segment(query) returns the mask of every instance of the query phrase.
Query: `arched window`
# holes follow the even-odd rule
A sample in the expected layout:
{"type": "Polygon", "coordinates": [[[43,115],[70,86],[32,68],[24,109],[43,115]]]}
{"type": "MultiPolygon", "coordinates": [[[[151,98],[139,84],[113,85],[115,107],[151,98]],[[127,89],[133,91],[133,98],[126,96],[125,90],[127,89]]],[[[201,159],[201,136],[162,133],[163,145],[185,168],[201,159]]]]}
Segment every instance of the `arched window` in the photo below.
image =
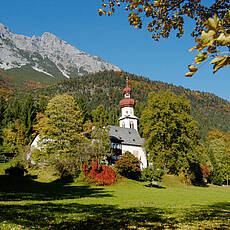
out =
{"type": "Polygon", "coordinates": [[[125,122],[123,121],[122,123],[122,127],[125,128],[125,122]]]}
{"type": "Polygon", "coordinates": [[[134,129],[134,122],[132,120],[130,123],[130,128],[134,129]]]}

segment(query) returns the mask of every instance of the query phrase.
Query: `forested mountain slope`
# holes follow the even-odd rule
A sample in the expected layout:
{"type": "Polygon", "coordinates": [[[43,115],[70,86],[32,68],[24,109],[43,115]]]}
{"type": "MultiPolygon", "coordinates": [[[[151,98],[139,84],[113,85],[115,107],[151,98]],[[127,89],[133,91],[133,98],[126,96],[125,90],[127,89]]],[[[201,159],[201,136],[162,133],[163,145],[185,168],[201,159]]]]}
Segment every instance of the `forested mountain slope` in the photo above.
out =
{"type": "Polygon", "coordinates": [[[148,97],[149,91],[170,90],[176,94],[180,95],[183,94],[190,100],[192,108],[192,115],[199,124],[200,132],[203,137],[207,135],[208,130],[213,129],[217,129],[224,132],[230,130],[230,104],[228,101],[209,93],[194,91],[178,86],[157,81],[152,81],[146,78],[122,72],[106,71],[105,72],[101,72],[78,77],[78,78],[64,80],[57,84],[44,88],[34,89],[33,95],[37,98],[44,96],[48,99],[57,94],[64,93],[68,93],[77,97],[81,97],[85,103],[89,112],[96,108],[99,104],[103,104],[108,112],[110,113],[110,122],[115,123],[120,114],[120,109],[119,102],[122,97],[122,90],[124,89],[126,82],[126,76],[128,76],[132,90],[132,96],[136,102],[136,115],[140,117],[142,108],[144,107],[148,97]],[[39,97],[35,96],[39,94],[39,97]]]}

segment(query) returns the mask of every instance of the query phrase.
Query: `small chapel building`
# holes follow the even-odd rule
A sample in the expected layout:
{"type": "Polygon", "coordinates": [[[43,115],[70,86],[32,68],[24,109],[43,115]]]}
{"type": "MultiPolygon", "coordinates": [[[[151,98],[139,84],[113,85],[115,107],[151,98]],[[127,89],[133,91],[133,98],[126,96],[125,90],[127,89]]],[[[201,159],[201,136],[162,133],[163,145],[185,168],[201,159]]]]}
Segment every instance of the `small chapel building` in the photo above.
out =
{"type": "Polygon", "coordinates": [[[120,155],[128,151],[138,158],[141,162],[141,168],[142,170],[147,167],[147,158],[146,153],[143,147],[144,139],[140,137],[138,130],[138,122],[139,118],[135,116],[134,111],[135,100],[131,98],[131,88],[130,88],[127,80],[126,86],[123,92],[124,98],[120,101],[121,111],[121,116],[119,119],[119,126],[110,126],[109,134],[111,141],[111,147],[114,153],[114,157],[119,159],[120,155]]]}

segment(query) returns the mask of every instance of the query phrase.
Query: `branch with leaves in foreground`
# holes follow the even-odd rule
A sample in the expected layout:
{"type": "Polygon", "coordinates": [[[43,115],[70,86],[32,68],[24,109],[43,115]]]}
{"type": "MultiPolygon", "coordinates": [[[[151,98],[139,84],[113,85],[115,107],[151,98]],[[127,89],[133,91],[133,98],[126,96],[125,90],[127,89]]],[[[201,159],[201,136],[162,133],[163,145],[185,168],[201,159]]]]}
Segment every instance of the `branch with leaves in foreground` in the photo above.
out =
{"type": "Polygon", "coordinates": [[[203,30],[200,38],[196,40],[197,45],[188,51],[197,50],[199,52],[194,60],[194,65],[188,65],[189,71],[186,75],[188,77],[192,77],[194,73],[198,71],[198,65],[211,58],[211,63],[213,66],[213,73],[216,73],[220,69],[230,64],[230,11],[229,9],[224,18],[220,19],[216,14],[213,18],[209,18],[204,25],[207,30],[203,30]]]}
{"type": "Polygon", "coordinates": [[[196,37],[200,35],[204,27],[204,22],[210,17],[216,14],[219,18],[223,19],[227,11],[230,7],[230,3],[229,0],[214,0],[207,4],[207,0],[98,0],[102,2],[102,8],[98,10],[99,15],[105,15],[112,16],[118,8],[126,10],[128,13],[128,20],[131,26],[138,28],[142,28],[144,27],[152,34],[152,38],[157,41],[161,38],[168,38],[172,30],[177,31],[176,37],[181,37],[184,33],[184,22],[187,17],[195,21],[195,25],[192,31],[192,36],[196,37]]]}

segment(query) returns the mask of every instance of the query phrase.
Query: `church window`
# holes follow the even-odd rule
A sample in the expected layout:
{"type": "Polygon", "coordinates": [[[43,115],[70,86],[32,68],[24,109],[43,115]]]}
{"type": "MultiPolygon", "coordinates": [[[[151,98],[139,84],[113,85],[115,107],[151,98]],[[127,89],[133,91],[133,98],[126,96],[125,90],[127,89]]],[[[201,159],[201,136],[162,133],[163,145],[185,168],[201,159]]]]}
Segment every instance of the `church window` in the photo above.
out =
{"type": "Polygon", "coordinates": [[[134,122],[132,120],[130,123],[130,128],[134,129],[134,122]]]}
{"type": "Polygon", "coordinates": [[[122,127],[125,128],[125,122],[123,120],[122,127]]]}

